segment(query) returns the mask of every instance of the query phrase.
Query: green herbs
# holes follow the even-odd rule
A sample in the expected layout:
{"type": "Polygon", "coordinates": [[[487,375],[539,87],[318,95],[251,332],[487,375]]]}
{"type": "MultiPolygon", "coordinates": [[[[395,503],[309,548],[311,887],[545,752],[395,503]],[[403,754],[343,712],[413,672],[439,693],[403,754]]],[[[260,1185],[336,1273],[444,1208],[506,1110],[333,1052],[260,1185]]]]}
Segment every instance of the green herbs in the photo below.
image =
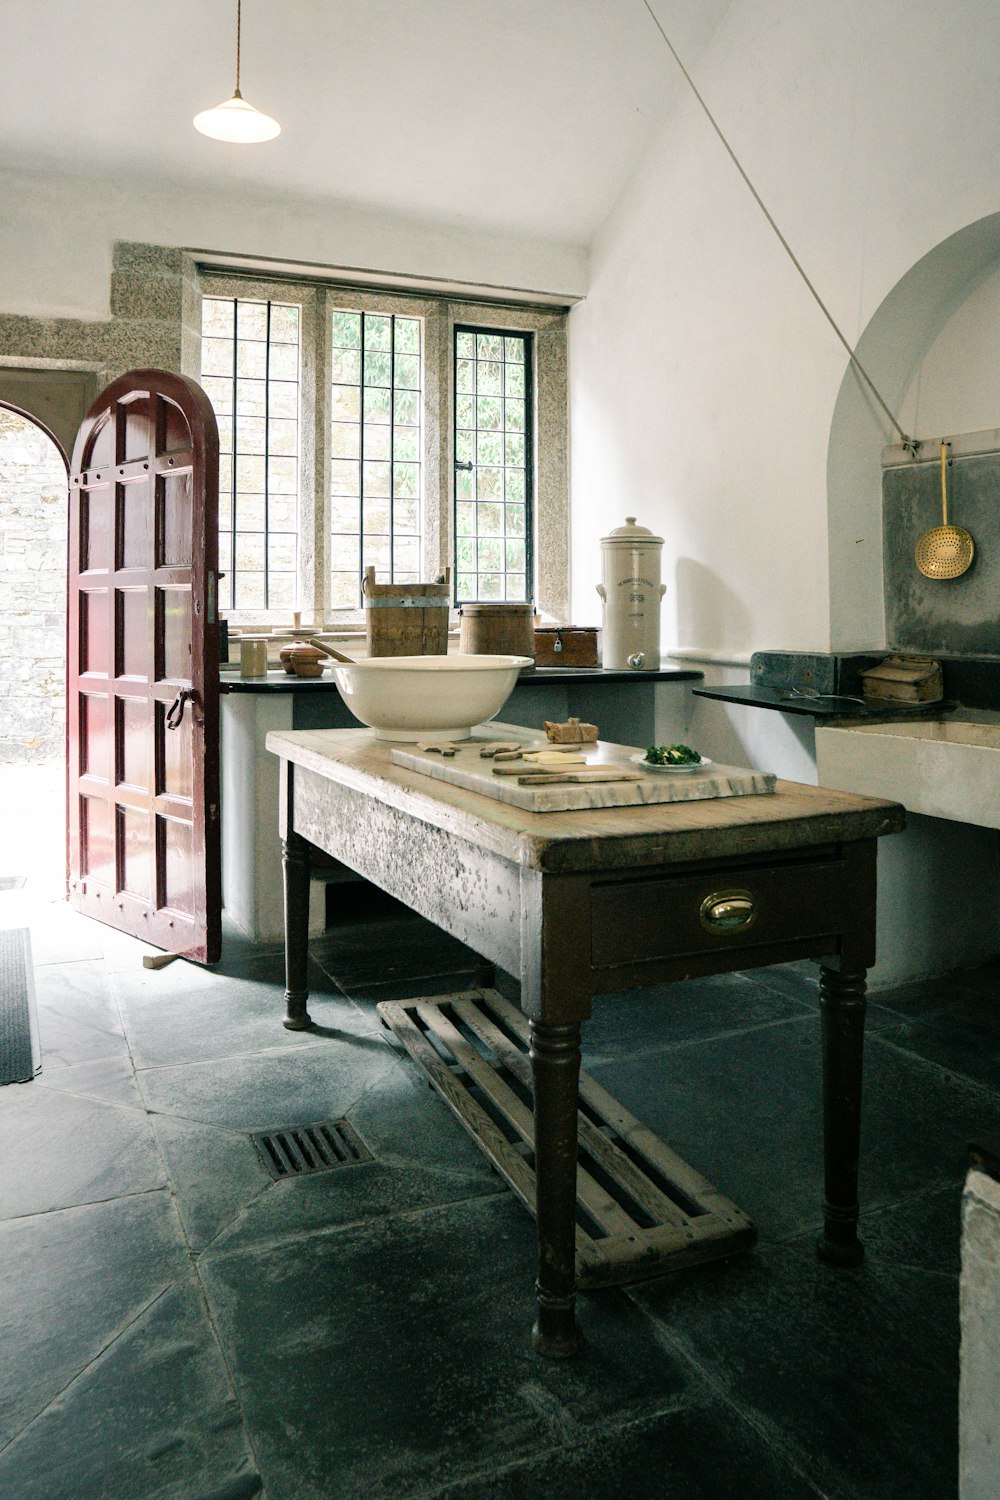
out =
{"type": "Polygon", "coordinates": [[[702,758],[700,754],[684,744],[675,744],[668,746],[652,746],[647,749],[645,760],[651,764],[668,766],[700,764],[702,758]]]}

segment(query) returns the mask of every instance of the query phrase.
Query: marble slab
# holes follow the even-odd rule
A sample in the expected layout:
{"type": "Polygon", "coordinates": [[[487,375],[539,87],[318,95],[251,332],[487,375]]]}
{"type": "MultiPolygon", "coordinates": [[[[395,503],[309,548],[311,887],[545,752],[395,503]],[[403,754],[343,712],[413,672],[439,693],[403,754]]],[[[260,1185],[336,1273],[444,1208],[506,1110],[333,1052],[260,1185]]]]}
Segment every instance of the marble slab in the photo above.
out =
{"type": "MultiPolygon", "coordinates": [[[[474,742],[449,758],[408,747],[392,748],[389,759],[394,764],[532,812],[556,812],[698,800],[773,793],[776,775],[716,764],[702,772],[673,774],[654,771],[645,772],[639,781],[519,787],[516,776],[493,776],[492,761],[481,757],[479,745],[474,742]]],[[[613,766],[634,771],[643,769],[632,762],[630,756],[642,752],[630,747],[599,742],[596,746],[585,747],[587,764],[613,766]]],[[[533,768],[526,763],[525,774],[533,768]]]]}

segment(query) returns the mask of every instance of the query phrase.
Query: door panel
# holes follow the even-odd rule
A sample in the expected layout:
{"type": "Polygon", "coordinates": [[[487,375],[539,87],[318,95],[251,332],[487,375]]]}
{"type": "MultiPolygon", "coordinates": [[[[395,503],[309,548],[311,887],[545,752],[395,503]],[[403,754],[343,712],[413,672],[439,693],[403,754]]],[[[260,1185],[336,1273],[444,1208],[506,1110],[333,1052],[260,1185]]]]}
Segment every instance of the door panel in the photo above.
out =
{"type": "Polygon", "coordinates": [[[70,901],[76,908],[163,948],[212,962],[221,948],[218,756],[218,629],[215,611],[217,561],[218,437],[214,413],[201,388],[180,376],[145,369],[120,378],[95,401],[78,434],[71,472],[68,643],[68,856],[70,901]]]}

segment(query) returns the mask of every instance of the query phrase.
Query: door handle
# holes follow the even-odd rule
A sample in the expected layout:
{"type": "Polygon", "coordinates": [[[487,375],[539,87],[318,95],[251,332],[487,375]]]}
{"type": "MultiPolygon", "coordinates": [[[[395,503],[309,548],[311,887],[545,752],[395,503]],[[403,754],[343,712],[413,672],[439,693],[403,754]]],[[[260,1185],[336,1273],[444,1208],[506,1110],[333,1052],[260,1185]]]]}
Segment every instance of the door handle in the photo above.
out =
{"type": "Polygon", "coordinates": [[[185,705],[189,699],[193,699],[195,695],[192,689],[182,688],[178,693],[166,714],[166,729],[175,731],[180,725],[183,718],[185,705]]]}

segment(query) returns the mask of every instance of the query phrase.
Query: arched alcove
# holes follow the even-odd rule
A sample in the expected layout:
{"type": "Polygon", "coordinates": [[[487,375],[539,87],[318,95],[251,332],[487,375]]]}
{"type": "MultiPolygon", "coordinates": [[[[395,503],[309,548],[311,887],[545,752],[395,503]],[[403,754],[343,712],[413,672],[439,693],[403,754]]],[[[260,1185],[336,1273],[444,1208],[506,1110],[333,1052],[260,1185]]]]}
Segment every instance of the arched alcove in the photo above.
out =
{"type": "Polygon", "coordinates": [[[64,755],[66,547],[68,465],[61,447],[41,423],[20,409],[0,402],[0,764],[60,762],[64,755]]]}
{"type": "MultiPolygon", "coordinates": [[[[899,439],[852,366],[844,376],[832,421],[827,463],[832,650],[879,648],[886,644],[882,560],[881,453],[884,446],[899,439]]],[[[884,299],[856,345],[857,354],[889,406],[897,415],[903,411],[907,394],[927,350],[958,309],[1000,265],[1000,216],[997,212],[949,236],[913,266],[884,299]]],[[[957,432],[982,425],[980,420],[963,416],[959,399],[948,431],[957,432]]],[[[919,438],[940,434],[910,433],[919,438]]],[[[996,425],[1000,427],[1000,400],[996,425]]]]}

